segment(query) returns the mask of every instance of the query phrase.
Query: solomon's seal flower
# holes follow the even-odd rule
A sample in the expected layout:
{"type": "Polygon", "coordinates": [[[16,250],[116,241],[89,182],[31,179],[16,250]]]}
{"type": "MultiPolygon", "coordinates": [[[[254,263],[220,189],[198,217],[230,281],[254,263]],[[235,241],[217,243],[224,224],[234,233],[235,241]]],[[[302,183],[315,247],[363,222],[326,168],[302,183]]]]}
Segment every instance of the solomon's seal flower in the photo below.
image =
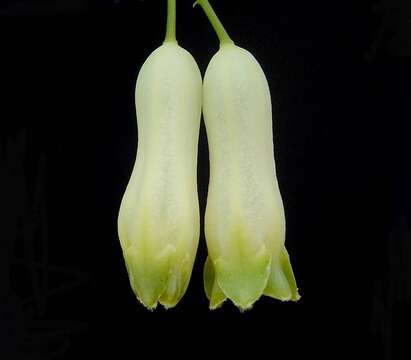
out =
{"type": "Polygon", "coordinates": [[[132,173],[121,203],[118,219],[118,232],[132,288],[139,300],[148,308],[155,308],[158,302],[168,308],[176,305],[185,292],[189,282],[197,248],[199,235],[199,212],[197,190],[197,149],[201,110],[201,75],[196,63],[192,56],[177,44],[175,37],[175,0],[169,0],[167,30],[166,38],[163,44],[152,53],[145,62],[138,75],[135,94],[139,140],[136,159],[132,173]]]}
{"type": "Polygon", "coordinates": [[[202,7],[217,33],[220,40],[220,50],[212,57],[205,74],[203,88],[203,110],[209,145],[210,161],[210,178],[205,219],[205,232],[209,256],[205,264],[204,279],[206,293],[209,299],[211,308],[217,308],[227,297],[242,309],[248,309],[262,294],[282,300],[298,300],[299,296],[288,253],[284,245],[285,239],[285,219],[282,200],[276,177],[275,163],[273,154],[272,117],[270,93],[267,81],[262,69],[252,54],[240,47],[236,46],[227,34],[207,0],[200,0],[196,3],[202,7]]]}

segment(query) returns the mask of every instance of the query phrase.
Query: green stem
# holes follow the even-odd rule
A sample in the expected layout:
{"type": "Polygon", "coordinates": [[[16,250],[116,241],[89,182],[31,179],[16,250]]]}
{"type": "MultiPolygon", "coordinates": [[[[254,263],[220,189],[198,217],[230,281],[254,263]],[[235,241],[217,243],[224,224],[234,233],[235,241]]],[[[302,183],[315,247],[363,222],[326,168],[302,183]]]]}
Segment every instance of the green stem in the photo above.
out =
{"type": "Polygon", "coordinates": [[[176,0],[168,0],[167,3],[167,21],[166,34],[164,42],[177,42],[176,39],[176,0]]]}
{"type": "Polygon", "coordinates": [[[234,44],[234,43],[227,33],[224,27],[211,6],[208,0],[197,0],[193,5],[193,7],[197,5],[200,5],[214,29],[218,37],[220,42],[220,46],[226,44],[234,44]]]}

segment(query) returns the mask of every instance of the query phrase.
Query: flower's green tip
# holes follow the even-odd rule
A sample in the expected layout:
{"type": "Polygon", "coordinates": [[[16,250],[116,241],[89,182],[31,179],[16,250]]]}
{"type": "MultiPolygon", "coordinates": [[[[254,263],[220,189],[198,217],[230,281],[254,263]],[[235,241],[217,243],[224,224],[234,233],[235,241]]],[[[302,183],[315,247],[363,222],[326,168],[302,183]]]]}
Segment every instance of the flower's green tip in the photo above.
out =
{"type": "Polygon", "coordinates": [[[138,252],[132,247],[128,248],[124,253],[125,262],[128,273],[131,286],[138,300],[149,310],[154,310],[159,303],[167,309],[175,307],[186,291],[191,273],[191,266],[189,254],[182,254],[177,252],[174,246],[168,245],[166,249],[158,256],[144,256],[143,252],[138,252]]]}
{"type": "Polygon", "coordinates": [[[242,310],[250,309],[253,304],[261,295],[267,283],[267,280],[270,269],[270,256],[264,247],[259,253],[252,257],[246,258],[242,256],[230,259],[217,259],[214,263],[217,276],[217,281],[223,291],[227,296],[236,306],[242,310]]]}
{"type": "Polygon", "coordinates": [[[221,306],[227,298],[216,281],[215,276],[214,266],[210,258],[211,257],[207,257],[204,267],[203,278],[206,295],[210,302],[209,306],[211,310],[215,310],[221,306]]]}
{"type": "Polygon", "coordinates": [[[270,257],[264,246],[263,249],[252,257],[232,256],[229,258],[220,258],[214,261],[208,259],[205,265],[204,277],[204,281],[206,293],[210,300],[210,308],[214,309],[221,305],[227,297],[241,310],[246,310],[250,308],[257,299],[261,296],[266,285],[270,270],[270,257]]]}
{"type": "Polygon", "coordinates": [[[284,301],[298,301],[300,298],[288,254],[284,246],[279,255],[271,257],[264,247],[258,254],[253,257],[247,258],[238,258],[234,260],[232,257],[229,261],[220,258],[213,262],[208,256],[204,268],[204,285],[206,294],[210,302],[210,309],[215,309],[221,306],[228,297],[238,308],[241,312],[251,309],[254,303],[263,295],[269,296],[284,301]]]}
{"type": "Polygon", "coordinates": [[[271,266],[271,270],[267,285],[264,291],[264,295],[265,295],[284,301],[297,301],[301,298],[299,294],[296,282],[292,268],[290,260],[289,255],[285,247],[283,246],[278,257],[273,258],[271,266]]]}

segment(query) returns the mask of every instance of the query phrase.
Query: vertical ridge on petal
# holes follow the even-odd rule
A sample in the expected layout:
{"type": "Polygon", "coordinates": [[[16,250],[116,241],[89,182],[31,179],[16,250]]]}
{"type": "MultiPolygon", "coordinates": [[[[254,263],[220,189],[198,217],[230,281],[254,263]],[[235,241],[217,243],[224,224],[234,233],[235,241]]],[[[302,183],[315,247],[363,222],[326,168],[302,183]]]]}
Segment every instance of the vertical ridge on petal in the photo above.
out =
{"type": "Polygon", "coordinates": [[[209,299],[210,303],[209,307],[213,310],[221,306],[226,299],[225,295],[216,281],[215,272],[214,266],[209,256],[208,255],[205,264],[203,274],[204,286],[207,298],[209,299]]]}
{"type": "Polygon", "coordinates": [[[271,270],[268,282],[266,287],[263,294],[284,301],[292,300],[293,301],[298,301],[300,297],[291,264],[290,260],[289,255],[284,245],[278,256],[273,257],[271,265],[271,270]]]}
{"type": "Polygon", "coordinates": [[[192,263],[190,260],[190,257],[188,253],[184,254],[176,254],[171,261],[172,265],[169,270],[169,274],[164,292],[160,295],[159,301],[166,309],[171,308],[177,305],[177,304],[184,294],[188,286],[189,280],[191,275],[192,263]]]}

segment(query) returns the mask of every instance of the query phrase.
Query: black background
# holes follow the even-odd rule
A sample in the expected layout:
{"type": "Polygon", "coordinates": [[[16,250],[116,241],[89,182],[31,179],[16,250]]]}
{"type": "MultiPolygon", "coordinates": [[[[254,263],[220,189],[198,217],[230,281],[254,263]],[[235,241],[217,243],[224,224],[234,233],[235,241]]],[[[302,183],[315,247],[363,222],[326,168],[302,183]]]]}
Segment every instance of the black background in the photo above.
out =
{"type": "MultiPolygon", "coordinates": [[[[302,297],[299,303],[284,303],[266,298],[260,299],[251,311],[241,313],[228,302],[219,310],[210,312],[202,285],[202,268],[207,253],[203,233],[189,289],[175,310],[149,312],[136,302],[128,281],[116,230],[118,208],[133,165],[137,143],[134,98],[135,79],[144,60],[163,41],[167,2],[158,0],[91,1],[83,0],[34,1],[25,0],[1,2],[1,42],[0,205],[0,286],[0,348],[5,354],[1,359],[75,359],[85,356],[99,357],[114,352],[117,359],[163,356],[231,356],[238,350],[255,358],[266,352],[273,358],[369,358],[378,359],[407,358],[411,298],[410,189],[410,56],[411,15],[406,1],[250,1],[246,2],[216,0],[211,2],[235,42],[253,53],[263,67],[272,91],[276,164],[287,217],[287,244],[302,297]]],[[[191,0],[178,0],[177,33],[179,44],[191,52],[203,73],[218,47],[217,39],[200,8],[191,9],[191,0]]],[[[202,124],[199,143],[198,180],[201,215],[205,212],[209,170],[206,133],[202,124]]]]}

